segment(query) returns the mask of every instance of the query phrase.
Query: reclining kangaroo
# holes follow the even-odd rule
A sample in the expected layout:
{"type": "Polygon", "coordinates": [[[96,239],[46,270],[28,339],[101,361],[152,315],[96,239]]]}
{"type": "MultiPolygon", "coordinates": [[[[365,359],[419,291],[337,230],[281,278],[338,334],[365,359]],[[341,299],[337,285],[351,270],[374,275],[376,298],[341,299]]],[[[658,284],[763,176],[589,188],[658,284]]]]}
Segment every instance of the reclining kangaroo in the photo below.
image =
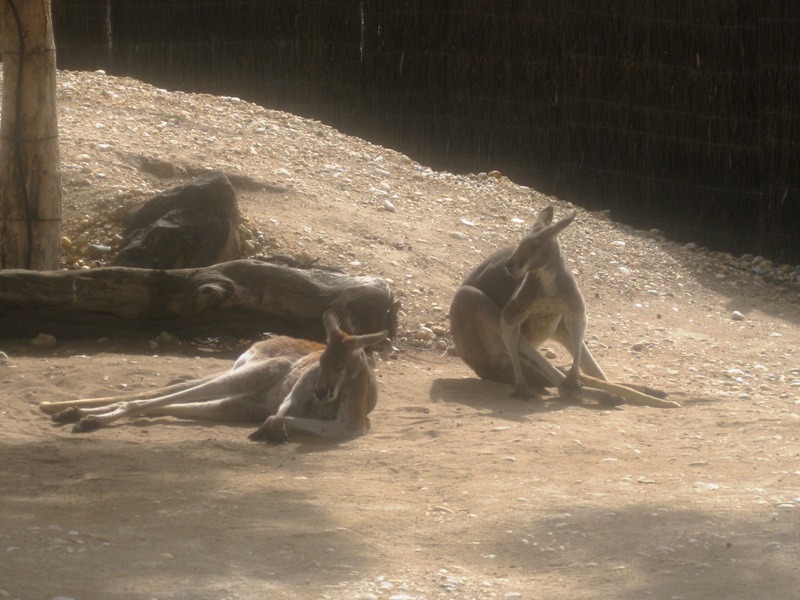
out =
{"type": "Polygon", "coordinates": [[[89,432],[125,417],[144,415],[172,416],[181,418],[263,423],[248,439],[278,444],[288,442],[287,429],[338,438],[354,437],[366,433],[369,427],[368,415],[375,407],[378,393],[376,379],[363,349],[383,341],[388,332],[354,336],[341,331],[336,313],[330,310],[322,316],[327,335],[327,345],[286,337],[278,337],[256,343],[237,359],[231,370],[224,373],[168,386],[160,389],[114,397],[42,403],[39,408],[59,423],[74,423],[73,433],[89,432]]]}
{"type": "Polygon", "coordinates": [[[513,397],[537,397],[545,392],[544,387],[556,386],[562,398],[569,400],[592,398],[603,404],[617,405],[624,399],[631,403],[665,407],[678,405],[647,394],[662,394],[642,387],[643,393],[636,390],[639,386],[611,384],[584,342],[587,319],[584,300],[570,269],[563,258],[557,236],[575,219],[576,212],[553,224],[553,207],[547,207],[539,214],[531,232],[522,239],[517,246],[500,249],[485,260],[468,275],[455,294],[450,309],[451,334],[460,356],[481,378],[514,385],[513,397]],[[539,352],[540,344],[551,338],[565,347],[574,358],[566,376],[539,352]]]}

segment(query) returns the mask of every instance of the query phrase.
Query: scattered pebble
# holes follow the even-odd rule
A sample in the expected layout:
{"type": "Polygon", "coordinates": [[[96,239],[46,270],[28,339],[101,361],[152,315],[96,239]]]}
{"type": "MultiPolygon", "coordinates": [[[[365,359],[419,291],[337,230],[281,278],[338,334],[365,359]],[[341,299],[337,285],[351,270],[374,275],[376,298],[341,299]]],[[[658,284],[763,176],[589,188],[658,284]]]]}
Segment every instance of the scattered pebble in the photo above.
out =
{"type": "Polygon", "coordinates": [[[100,244],[89,244],[87,247],[88,253],[91,258],[100,258],[111,253],[113,250],[111,246],[100,244]]]}

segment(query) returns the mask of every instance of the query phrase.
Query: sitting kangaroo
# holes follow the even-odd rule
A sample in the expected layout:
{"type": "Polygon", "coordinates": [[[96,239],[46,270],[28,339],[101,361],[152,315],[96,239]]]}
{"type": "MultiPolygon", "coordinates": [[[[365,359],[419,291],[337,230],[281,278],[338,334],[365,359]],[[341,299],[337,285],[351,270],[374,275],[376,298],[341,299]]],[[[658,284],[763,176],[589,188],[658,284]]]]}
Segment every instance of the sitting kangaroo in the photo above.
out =
{"type": "Polygon", "coordinates": [[[381,342],[387,335],[386,331],[364,335],[349,335],[341,329],[336,314],[330,309],[323,316],[328,345],[286,337],[277,337],[256,343],[236,360],[231,370],[224,373],[172,385],[155,390],[113,397],[42,403],[39,408],[59,423],[74,423],[73,432],[89,432],[122,418],[143,415],[226,421],[261,422],[261,426],[248,437],[252,440],[277,444],[288,442],[287,429],[340,438],[362,435],[369,429],[368,415],[375,407],[378,393],[376,379],[363,349],[381,342]]]}
{"type": "Polygon", "coordinates": [[[451,334],[460,356],[481,378],[514,385],[513,397],[537,397],[545,392],[544,387],[556,386],[562,398],[569,400],[592,398],[603,404],[616,405],[624,399],[634,403],[661,406],[676,406],[629,388],[638,386],[611,384],[585,344],[586,312],[584,300],[571,271],[563,257],[557,236],[577,217],[575,212],[553,224],[554,208],[548,207],[541,211],[531,231],[514,247],[500,249],[485,260],[468,275],[455,294],[450,309],[451,334]],[[566,376],[539,352],[540,344],[551,338],[565,347],[574,358],[566,376]],[[582,387],[581,380],[591,383],[591,387],[582,387]]]}

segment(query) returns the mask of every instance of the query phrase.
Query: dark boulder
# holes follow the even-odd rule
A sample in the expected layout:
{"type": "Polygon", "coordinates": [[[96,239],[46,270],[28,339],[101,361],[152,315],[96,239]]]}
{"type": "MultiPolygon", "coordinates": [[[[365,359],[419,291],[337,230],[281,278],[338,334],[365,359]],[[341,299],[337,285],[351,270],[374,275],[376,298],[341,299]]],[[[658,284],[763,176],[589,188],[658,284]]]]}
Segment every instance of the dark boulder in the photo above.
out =
{"type": "Polygon", "coordinates": [[[235,259],[241,258],[241,244],[238,232],[239,216],[236,193],[225,173],[213,172],[196,178],[186,183],[163,191],[124,217],[125,237],[122,248],[114,262],[116,266],[168,269],[203,267],[235,259]]]}

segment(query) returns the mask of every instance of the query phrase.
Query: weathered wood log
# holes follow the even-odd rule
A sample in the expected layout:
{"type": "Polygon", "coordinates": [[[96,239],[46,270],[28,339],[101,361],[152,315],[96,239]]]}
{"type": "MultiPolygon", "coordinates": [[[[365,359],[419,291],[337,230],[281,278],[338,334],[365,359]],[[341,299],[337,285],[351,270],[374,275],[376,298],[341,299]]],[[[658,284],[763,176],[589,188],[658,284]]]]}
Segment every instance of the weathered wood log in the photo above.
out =
{"type": "Polygon", "coordinates": [[[252,260],[238,260],[202,268],[167,270],[109,267],[75,271],[44,271],[10,270],[0,271],[0,336],[25,336],[48,333],[63,337],[140,336],[166,331],[178,336],[219,336],[227,334],[248,337],[268,332],[318,340],[326,339],[320,316],[329,308],[335,308],[344,326],[359,334],[387,329],[392,337],[396,332],[397,308],[388,284],[379,278],[349,276],[321,269],[298,269],[252,260]]]}

